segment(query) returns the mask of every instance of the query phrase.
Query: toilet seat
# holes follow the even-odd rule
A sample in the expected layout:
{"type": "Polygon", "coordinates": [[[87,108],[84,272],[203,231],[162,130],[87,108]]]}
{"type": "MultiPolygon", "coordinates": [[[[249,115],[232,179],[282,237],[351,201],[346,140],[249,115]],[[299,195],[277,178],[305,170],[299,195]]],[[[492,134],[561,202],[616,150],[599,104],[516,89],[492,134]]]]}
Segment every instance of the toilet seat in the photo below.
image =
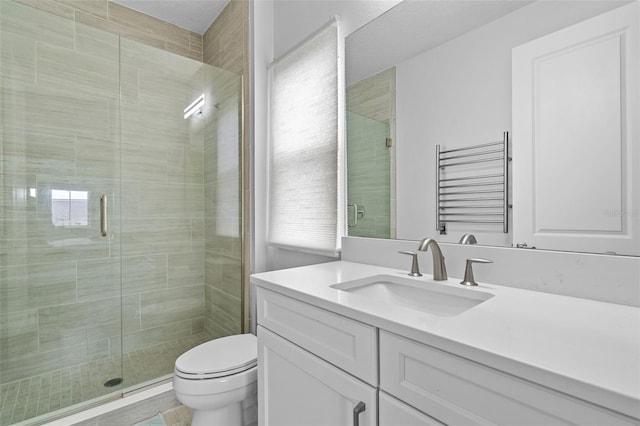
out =
{"type": "Polygon", "coordinates": [[[204,343],[182,354],[175,362],[175,374],[182,378],[192,380],[202,380],[219,378],[236,374],[249,370],[257,365],[257,348],[256,337],[251,334],[243,334],[224,337],[204,343]]]}

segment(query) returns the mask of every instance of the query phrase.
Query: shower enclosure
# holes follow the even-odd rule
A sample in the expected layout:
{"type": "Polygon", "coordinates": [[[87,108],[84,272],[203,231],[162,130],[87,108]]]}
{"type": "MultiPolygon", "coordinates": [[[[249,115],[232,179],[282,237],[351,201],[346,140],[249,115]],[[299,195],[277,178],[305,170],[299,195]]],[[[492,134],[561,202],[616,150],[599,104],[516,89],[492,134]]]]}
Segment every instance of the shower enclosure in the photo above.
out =
{"type": "Polygon", "coordinates": [[[241,332],[240,140],[241,78],[225,71],[12,1],[1,1],[0,10],[0,424],[35,423],[120,396],[127,392],[169,377],[177,356],[195,345],[215,337],[241,332]],[[205,104],[185,119],[184,109],[203,94],[205,104]]]}

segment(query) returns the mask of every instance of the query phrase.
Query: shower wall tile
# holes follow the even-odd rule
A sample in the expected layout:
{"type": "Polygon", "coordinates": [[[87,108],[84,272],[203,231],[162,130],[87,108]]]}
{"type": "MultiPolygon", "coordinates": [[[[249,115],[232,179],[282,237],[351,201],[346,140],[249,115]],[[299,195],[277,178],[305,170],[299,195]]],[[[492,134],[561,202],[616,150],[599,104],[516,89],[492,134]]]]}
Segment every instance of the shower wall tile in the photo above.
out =
{"type": "Polygon", "coordinates": [[[138,69],[139,68],[125,64],[121,64],[120,81],[120,100],[122,104],[138,105],[138,84],[139,80],[138,69]]]}
{"type": "MultiPolygon", "coordinates": [[[[122,179],[128,181],[144,181],[167,182],[167,153],[166,148],[158,146],[153,149],[148,149],[144,146],[135,143],[136,139],[133,135],[127,137],[127,142],[121,144],[121,159],[122,179]]],[[[130,131],[123,129],[123,133],[130,134],[130,131]]]]}
{"type": "Polygon", "coordinates": [[[234,333],[227,329],[223,328],[218,320],[213,318],[205,318],[205,329],[208,335],[210,335],[212,339],[228,336],[234,334],[234,333]]]}
{"type": "Polygon", "coordinates": [[[35,44],[34,39],[15,34],[12,34],[0,29],[0,35],[2,43],[2,47],[0,50],[0,74],[4,84],[9,84],[8,80],[13,80],[28,83],[35,83],[35,44]]]}
{"type": "Polygon", "coordinates": [[[1,221],[2,238],[8,237],[0,247],[0,293],[12,299],[8,311],[2,303],[3,346],[11,342],[11,356],[1,359],[2,382],[81,363],[206,331],[228,334],[240,332],[241,305],[240,291],[238,195],[228,194],[228,200],[217,205],[205,199],[239,189],[239,112],[239,77],[220,70],[204,71],[201,65],[186,58],[202,56],[202,37],[166,23],[147,24],[149,18],[103,0],[19,0],[0,3],[9,25],[3,25],[3,43],[14,39],[14,54],[6,64],[2,56],[3,75],[10,76],[0,84],[1,113],[16,129],[29,128],[26,134],[5,126],[3,135],[1,221]],[[55,189],[88,191],[88,225],[73,228],[53,227],[51,192],[55,189]],[[217,149],[209,171],[211,187],[223,186],[205,193],[205,143],[213,146],[229,136],[233,143],[218,156],[217,149]],[[207,101],[202,119],[183,120],[182,111],[201,92],[205,80],[207,101]],[[109,195],[110,238],[100,238],[98,198],[101,193],[109,195]],[[24,7],[16,1],[76,19],[75,24],[53,16],[54,25],[30,28],[47,18],[43,11],[24,7]],[[205,272],[205,245],[215,248],[207,253],[215,287],[203,284],[211,272],[205,272]],[[102,32],[101,28],[137,39],[143,44],[102,32]],[[231,172],[217,163],[231,160],[231,172]],[[29,25],[21,24],[17,16],[28,16],[29,25]],[[30,188],[36,189],[37,197],[28,196],[30,188]],[[144,44],[163,48],[155,51],[144,44]],[[176,50],[183,58],[167,52],[176,50]],[[237,217],[216,218],[218,214],[237,217]]]}
{"type": "Polygon", "coordinates": [[[65,91],[54,87],[46,87],[26,84],[19,86],[15,84],[11,87],[2,86],[0,93],[3,99],[1,111],[5,118],[5,122],[16,128],[23,128],[56,134],[79,135],[101,139],[109,139],[111,132],[109,122],[104,118],[109,116],[109,102],[104,98],[65,91]]]}
{"type": "Polygon", "coordinates": [[[241,289],[237,282],[241,279],[241,263],[239,258],[221,257],[223,259],[222,266],[222,277],[220,289],[227,294],[235,297],[239,300],[241,297],[241,289]]]}
{"type": "MultiPolygon", "coordinates": [[[[37,351],[24,353],[16,357],[9,357],[0,359],[0,368],[2,372],[2,379],[3,383],[14,381],[23,378],[37,375],[67,367],[80,364],[89,361],[88,349],[86,344],[79,346],[74,346],[52,351],[37,351]]],[[[92,351],[92,356],[97,356],[96,352],[92,351]]]]}
{"type": "Polygon", "coordinates": [[[71,230],[67,232],[63,229],[52,229],[50,221],[28,221],[27,228],[27,234],[14,239],[7,240],[0,249],[0,257],[4,264],[23,264],[27,262],[43,264],[65,262],[80,259],[91,259],[108,257],[110,252],[109,241],[96,236],[88,237],[85,232],[71,230]]]}
{"type": "Polygon", "coordinates": [[[237,174],[232,172],[230,176],[223,176],[213,184],[208,184],[204,187],[207,192],[207,200],[206,211],[208,215],[223,218],[234,218],[239,217],[241,207],[240,190],[240,178],[237,174]]]}
{"type": "MultiPolygon", "coordinates": [[[[203,36],[199,34],[194,32],[190,32],[189,37],[189,49],[195,52],[202,52],[203,44],[203,36]]],[[[202,60],[202,58],[199,59],[202,60]]]]}
{"type": "Polygon", "coordinates": [[[71,7],[65,5],[55,0],[15,0],[16,3],[20,3],[34,8],[38,10],[50,13],[57,16],[73,20],[75,15],[75,9],[71,7]]]}
{"type": "Polygon", "coordinates": [[[88,178],[118,178],[120,171],[120,155],[119,144],[110,140],[101,140],[78,136],[76,140],[74,149],[75,153],[75,172],[74,174],[88,178]]]}
{"type": "Polygon", "coordinates": [[[40,351],[57,350],[72,346],[78,346],[94,341],[106,339],[120,334],[121,329],[120,308],[120,297],[89,302],[69,304],[42,308],[38,312],[40,351]]]}
{"type": "Polygon", "coordinates": [[[215,252],[205,251],[205,281],[206,287],[213,288],[221,288],[222,284],[222,275],[221,260],[222,256],[215,252]]]}
{"type": "MultiPolygon", "coordinates": [[[[136,332],[141,330],[141,325],[140,321],[141,315],[140,293],[122,297],[122,325],[123,333],[129,333],[136,332]]],[[[111,347],[111,355],[115,355],[119,354],[121,349],[120,337],[110,339],[112,344],[117,340],[117,347],[111,347]]],[[[159,341],[166,340],[161,337],[159,341]]]]}
{"type": "Polygon", "coordinates": [[[129,256],[130,255],[149,254],[173,252],[188,251],[191,246],[191,223],[189,219],[171,219],[131,219],[126,221],[122,224],[121,241],[123,255],[129,256]]]}
{"type": "Polygon", "coordinates": [[[119,24],[123,27],[130,27],[152,38],[166,41],[188,48],[190,32],[177,26],[142,13],[113,2],[108,2],[108,11],[109,21],[115,24],[119,24]]]}
{"type": "MultiPolygon", "coordinates": [[[[189,335],[191,331],[191,320],[185,320],[155,327],[144,329],[137,332],[123,334],[122,343],[122,350],[125,354],[145,348],[163,341],[167,341],[177,339],[189,335]]],[[[112,345],[119,345],[120,337],[112,339],[112,345]]]]}
{"type": "Polygon", "coordinates": [[[127,181],[123,180],[121,183],[121,187],[120,200],[119,199],[121,217],[125,220],[128,218],[134,218],[139,217],[140,207],[139,209],[140,189],[140,183],[133,181],[127,181]]]}
{"type": "Polygon", "coordinates": [[[122,133],[123,143],[134,143],[142,150],[145,146],[149,152],[155,150],[159,147],[165,147],[168,145],[179,145],[184,146],[189,138],[189,129],[185,126],[183,116],[183,106],[172,111],[163,111],[160,109],[155,109],[153,105],[139,103],[134,107],[127,104],[123,104],[121,109],[122,119],[122,133]]]}
{"type": "Polygon", "coordinates": [[[191,333],[194,334],[200,333],[204,331],[205,327],[204,328],[205,322],[205,317],[203,316],[191,320],[191,333]]]}
{"type": "Polygon", "coordinates": [[[239,298],[236,298],[220,290],[213,288],[212,291],[212,303],[215,321],[218,322],[220,326],[234,334],[240,333],[240,328],[238,318],[241,318],[241,302],[239,298]]]}
{"type": "Polygon", "coordinates": [[[122,65],[128,67],[125,69],[133,69],[146,70],[154,72],[160,72],[166,70],[167,57],[166,52],[159,49],[150,49],[145,45],[141,43],[124,38],[121,39],[120,52],[122,65]]]}
{"type": "Polygon", "coordinates": [[[73,20],[108,32],[130,38],[150,46],[198,60],[202,61],[202,36],[177,26],[107,0],[14,0],[18,3],[22,3],[38,10],[32,13],[37,16],[42,14],[46,11],[68,19],[73,25],[73,20]]]}
{"type": "Polygon", "coordinates": [[[347,88],[347,110],[349,111],[372,119],[381,122],[389,123],[395,119],[395,66],[360,81],[352,85],[347,88]]]}
{"type": "Polygon", "coordinates": [[[165,49],[169,52],[173,53],[196,60],[201,60],[202,55],[201,53],[201,49],[195,48],[194,50],[191,46],[191,43],[189,43],[189,47],[185,47],[184,45],[180,44],[176,44],[166,40],[165,45],[165,49]]]}
{"type": "Polygon", "coordinates": [[[167,287],[168,267],[168,254],[161,254],[159,255],[150,255],[127,257],[122,258],[122,295],[137,294],[164,289],[167,287]]]}
{"type": "Polygon", "coordinates": [[[202,185],[157,183],[141,183],[140,188],[140,212],[141,216],[149,218],[203,217],[204,204],[202,185]]]}
{"type": "Polygon", "coordinates": [[[95,96],[116,98],[119,94],[119,65],[116,58],[105,59],[96,56],[78,52],[76,50],[57,47],[38,43],[36,51],[36,64],[38,85],[51,86],[66,90],[71,93],[97,95],[95,96]]]}
{"type": "Polygon", "coordinates": [[[204,288],[200,285],[190,286],[141,294],[141,325],[143,329],[151,328],[181,321],[188,320],[195,317],[202,316],[204,311],[204,288]]]}
{"type": "Polygon", "coordinates": [[[59,17],[53,16],[46,12],[31,8],[27,8],[12,1],[1,1],[1,8],[3,23],[2,31],[11,34],[19,35],[30,38],[37,42],[44,42],[48,44],[69,48],[73,48],[74,44],[74,22],[70,20],[59,17]]]}
{"type": "Polygon", "coordinates": [[[75,18],[76,22],[119,35],[130,40],[136,41],[148,46],[164,50],[164,40],[152,37],[137,29],[129,26],[120,24],[104,19],[97,17],[91,14],[76,10],[75,13],[75,18]]]}
{"type": "Polygon", "coordinates": [[[202,148],[194,148],[193,145],[184,147],[171,147],[167,149],[169,159],[167,171],[168,175],[168,181],[174,183],[184,183],[199,184],[201,188],[203,184],[204,160],[202,153],[202,148]]]}
{"type": "MultiPolygon", "coordinates": [[[[0,315],[0,322],[2,325],[2,333],[0,336],[0,358],[5,358],[15,356],[19,356],[23,353],[33,352],[38,350],[38,345],[37,310],[28,310],[19,312],[0,315]]],[[[2,312],[6,311],[5,307],[2,312]]]]}
{"type": "Polygon", "coordinates": [[[119,36],[106,32],[87,25],[77,23],[75,31],[75,49],[80,53],[98,57],[115,63],[119,63],[119,36]]]}
{"type": "Polygon", "coordinates": [[[77,300],[81,302],[85,302],[118,297],[120,294],[120,278],[121,268],[119,258],[106,258],[108,259],[88,260],[80,260],[77,264],[77,300]]]}
{"type": "Polygon", "coordinates": [[[235,217],[226,218],[220,217],[205,217],[206,246],[206,250],[214,254],[231,256],[239,259],[240,255],[237,244],[240,240],[240,229],[239,218],[235,217]]]}
{"type": "Polygon", "coordinates": [[[199,285],[204,286],[204,255],[202,251],[185,253],[171,253],[168,257],[168,287],[178,287],[199,285]]]}
{"type": "Polygon", "coordinates": [[[181,75],[176,77],[155,71],[139,70],[139,89],[140,103],[152,105],[155,111],[162,111],[180,120],[181,127],[186,127],[182,114],[183,110],[191,101],[187,86],[184,81],[185,77],[181,75]]]}
{"type": "Polygon", "coordinates": [[[249,1],[245,0],[231,0],[203,36],[203,44],[204,48],[203,57],[204,62],[214,65],[237,74],[247,74],[247,70],[244,66],[247,58],[248,44],[247,40],[248,32],[249,1]]]}
{"type": "Polygon", "coordinates": [[[204,254],[205,246],[205,220],[202,218],[191,218],[191,251],[198,251],[204,254]]]}
{"type": "Polygon", "coordinates": [[[35,264],[4,267],[0,268],[0,276],[4,279],[0,283],[0,293],[12,302],[6,305],[7,312],[16,312],[57,304],[69,303],[75,300],[76,294],[76,284],[75,280],[76,270],[75,262],[63,262],[65,263],[35,264]]]}
{"type": "Polygon", "coordinates": [[[6,128],[3,134],[3,158],[4,172],[9,173],[48,174],[57,172],[69,175],[75,175],[75,138],[71,136],[60,136],[53,134],[28,130],[20,131],[10,128],[6,128]]]}
{"type": "Polygon", "coordinates": [[[108,14],[107,0],[55,0],[59,3],[68,7],[83,11],[102,18],[107,18],[108,14]]]}
{"type": "MultiPolygon", "coordinates": [[[[10,220],[15,219],[23,221],[36,218],[37,199],[31,196],[30,189],[37,187],[36,175],[3,173],[0,182],[0,208],[2,211],[4,220],[10,220]]],[[[13,229],[9,226],[4,229],[2,236],[9,238],[15,238],[22,235],[11,231],[13,229]]],[[[6,165],[0,161],[0,166],[3,170],[6,165]]],[[[7,160],[7,156],[3,156],[2,160],[7,160]]]]}

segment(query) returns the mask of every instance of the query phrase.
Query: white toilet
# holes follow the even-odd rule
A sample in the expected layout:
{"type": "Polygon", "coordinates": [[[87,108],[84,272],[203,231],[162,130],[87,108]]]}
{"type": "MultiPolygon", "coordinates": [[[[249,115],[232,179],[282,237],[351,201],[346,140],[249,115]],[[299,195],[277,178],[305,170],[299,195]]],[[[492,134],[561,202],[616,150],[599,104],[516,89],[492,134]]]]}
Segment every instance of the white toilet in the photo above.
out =
{"type": "Polygon", "coordinates": [[[193,411],[192,426],[242,426],[242,401],[256,394],[257,390],[257,339],[251,333],[220,338],[202,344],[184,353],[176,360],[173,383],[174,391],[178,400],[193,411]]]}

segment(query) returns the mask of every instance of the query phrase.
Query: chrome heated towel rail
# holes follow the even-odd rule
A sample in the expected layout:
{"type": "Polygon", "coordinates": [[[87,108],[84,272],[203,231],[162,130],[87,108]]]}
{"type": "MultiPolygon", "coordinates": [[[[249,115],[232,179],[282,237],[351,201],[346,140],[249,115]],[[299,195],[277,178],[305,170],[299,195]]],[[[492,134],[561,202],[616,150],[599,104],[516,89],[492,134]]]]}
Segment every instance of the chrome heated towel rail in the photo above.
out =
{"type": "Polygon", "coordinates": [[[436,160],[437,164],[436,173],[436,229],[442,234],[446,234],[446,223],[487,224],[501,224],[504,233],[508,233],[508,210],[510,206],[508,199],[508,171],[510,158],[508,145],[509,133],[504,131],[502,141],[487,143],[454,149],[442,150],[440,145],[436,145],[436,160]]]}

